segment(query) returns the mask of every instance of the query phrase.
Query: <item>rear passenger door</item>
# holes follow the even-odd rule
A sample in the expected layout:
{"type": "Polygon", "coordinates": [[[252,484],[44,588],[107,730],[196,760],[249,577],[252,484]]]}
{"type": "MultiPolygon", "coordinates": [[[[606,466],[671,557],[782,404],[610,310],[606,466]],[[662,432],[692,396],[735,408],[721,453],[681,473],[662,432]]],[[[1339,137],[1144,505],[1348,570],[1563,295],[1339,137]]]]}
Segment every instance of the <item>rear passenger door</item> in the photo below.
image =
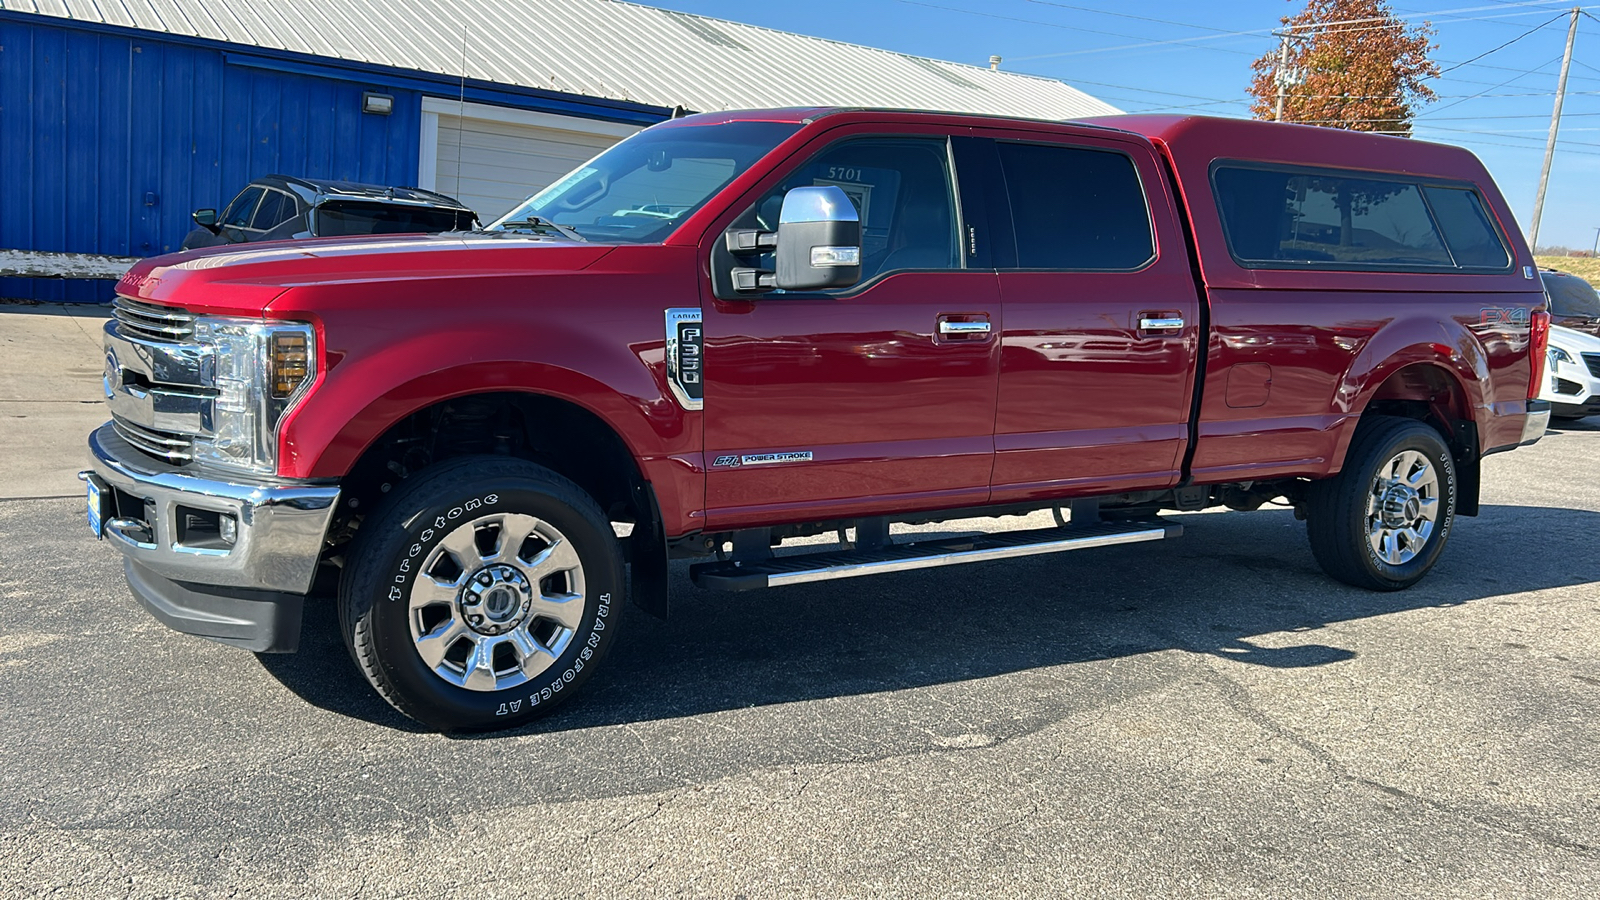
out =
{"type": "Polygon", "coordinates": [[[1202,321],[1198,293],[1168,183],[1148,143],[1095,132],[1067,133],[994,132],[981,137],[990,160],[988,190],[993,256],[998,269],[1004,321],[996,423],[992,502],[1172,487],[1178,481],[1187,439],[1202,321]]]}

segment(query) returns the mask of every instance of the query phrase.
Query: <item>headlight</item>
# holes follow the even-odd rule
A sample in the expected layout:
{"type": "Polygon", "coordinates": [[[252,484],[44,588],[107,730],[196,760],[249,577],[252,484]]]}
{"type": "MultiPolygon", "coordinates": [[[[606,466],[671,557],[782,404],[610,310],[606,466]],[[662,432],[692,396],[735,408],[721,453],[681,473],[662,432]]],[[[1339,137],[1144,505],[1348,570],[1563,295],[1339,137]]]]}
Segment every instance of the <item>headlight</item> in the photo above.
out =
{"type": "Polygon", "coordinates": [[[1569,363],[1575,362],[1569,353],[1558,347],[1553,346],[1549,348],[1549,359],[1552,365],[1562,362],[1569,363]]]}
{"type": "Polygon", "coordinates": [[[195,338],[209,349],[211,385],[216,391],[209,422],[201,422],[213,436],[195,440],[193,453],[197,462],[251,473],[272,474],[276,471],[277,427],[284,414],[297,403],[315,377],[315,330],[307,324],[200,316],[196,322],[195,338]]]}

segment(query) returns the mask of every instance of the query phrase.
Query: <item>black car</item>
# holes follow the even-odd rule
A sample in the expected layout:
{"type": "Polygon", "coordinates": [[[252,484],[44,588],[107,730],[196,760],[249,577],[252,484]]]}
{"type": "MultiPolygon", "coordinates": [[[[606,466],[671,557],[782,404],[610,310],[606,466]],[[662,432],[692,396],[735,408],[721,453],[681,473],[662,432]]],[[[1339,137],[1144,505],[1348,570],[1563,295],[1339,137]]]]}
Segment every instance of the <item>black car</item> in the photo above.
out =
{"type": "Polygon", "coordinates": [[[1549,303],[1552,324],[1576,330],[1600,338],[1600,296],[1589,282],[1577,275],[1553,269],[1541,269],[1540,273],[1549,303]]]}
{"type": "Polygon", "coordinates": [[[477,220],[476,214],[459,201],[448,196],[414,188],[391,187],[342,181],[323,181],[280,175],[269,175],[251,182],[236,196],[219,217],[215,209],[198,209],[192,214],[197,227],[182,241],[182,250],[247,242],[333,236],[438,232],[471,229],[477,220]]]}

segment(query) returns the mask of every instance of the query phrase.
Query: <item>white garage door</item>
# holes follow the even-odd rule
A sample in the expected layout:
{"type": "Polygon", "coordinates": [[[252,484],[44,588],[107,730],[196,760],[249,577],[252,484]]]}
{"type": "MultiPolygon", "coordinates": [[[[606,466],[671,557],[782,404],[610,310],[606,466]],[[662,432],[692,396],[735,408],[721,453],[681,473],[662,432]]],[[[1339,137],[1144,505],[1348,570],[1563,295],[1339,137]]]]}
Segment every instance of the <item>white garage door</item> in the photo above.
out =
{"type": "Polygon", "coordinates": [[[419,186],[458,198],[476,211],[486,224],[622,138],[638,130],[635,126],[474,104],[463,104],[429,98],[424,100],[419,186]]]}

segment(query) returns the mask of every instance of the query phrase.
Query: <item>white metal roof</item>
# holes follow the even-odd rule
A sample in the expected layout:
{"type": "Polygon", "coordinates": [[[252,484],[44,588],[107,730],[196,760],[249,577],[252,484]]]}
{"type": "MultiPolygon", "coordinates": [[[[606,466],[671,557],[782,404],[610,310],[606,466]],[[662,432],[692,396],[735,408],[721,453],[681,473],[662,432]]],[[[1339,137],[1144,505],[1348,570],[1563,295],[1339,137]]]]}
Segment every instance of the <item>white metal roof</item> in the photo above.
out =
{"type": "Polygon", "coordinates": [[[459,76],[463,70],[463,33],[465,29],[465,73],[472,79],[701,111],[788,106],[861,106],[942,110],[1059,119],[1116,113],[1117,109],[1059,81],[903,54],[613,0],[0,0],[2,9],[459,76]]]}

